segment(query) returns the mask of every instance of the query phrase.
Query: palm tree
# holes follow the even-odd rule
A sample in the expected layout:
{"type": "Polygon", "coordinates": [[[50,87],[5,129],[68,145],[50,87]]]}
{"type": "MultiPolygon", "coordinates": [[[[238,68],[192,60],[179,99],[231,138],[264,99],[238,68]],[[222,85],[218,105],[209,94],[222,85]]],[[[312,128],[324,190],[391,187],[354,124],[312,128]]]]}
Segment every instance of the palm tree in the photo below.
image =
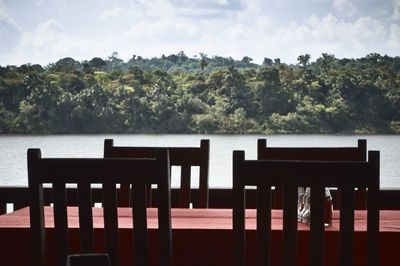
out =
{"type": "Polygon", "coordinates": [[[204,68],[208,66],[208,63],[206,59],[207,59],[207,55],[204,53],[199,52],[201,53],[199,53],[200,57],[200,65],[202,70],[204,70],[204,68]]]}
{"type": "Polygon", "coordinates": [[[306,68],[309,64],[310,58],[311,60],[311,55],[309,54],[304,54],[306,55],[301,55],[296,59],[298,60],[300,65],[301,65],[303,69],[307,69],[306,68]]]}

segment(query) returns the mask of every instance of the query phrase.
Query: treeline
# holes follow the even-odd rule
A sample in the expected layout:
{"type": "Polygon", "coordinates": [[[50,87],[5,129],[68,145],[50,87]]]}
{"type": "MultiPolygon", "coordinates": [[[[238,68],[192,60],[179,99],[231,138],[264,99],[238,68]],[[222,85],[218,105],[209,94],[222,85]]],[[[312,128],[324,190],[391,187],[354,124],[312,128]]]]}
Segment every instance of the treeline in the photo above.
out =
{"type": "Polygon", "coordinates": [[[64,58],[53,64],[45,66],[28,64],[19,66],[0,66],[0,133],[38,133],[42,134],[55,133],[269,133],[320,133],[371,134],[375,133],[400,134],[400,58],[371,54],[359,59],[339,59],[332,55],[323,54],[313,62],[308,54],[298,56],[298,65],[288,65],[277,59],[265,58],[261,65],[253,63],[251,58],[245,57],[241,60],[216,56],[211,58],[204,54],[191,58],[181,53],[149,59],[136,56],[125,62],[115,53],[107,59],[95,58],[89,61],[80,62],[70,58],[64,58]]]}

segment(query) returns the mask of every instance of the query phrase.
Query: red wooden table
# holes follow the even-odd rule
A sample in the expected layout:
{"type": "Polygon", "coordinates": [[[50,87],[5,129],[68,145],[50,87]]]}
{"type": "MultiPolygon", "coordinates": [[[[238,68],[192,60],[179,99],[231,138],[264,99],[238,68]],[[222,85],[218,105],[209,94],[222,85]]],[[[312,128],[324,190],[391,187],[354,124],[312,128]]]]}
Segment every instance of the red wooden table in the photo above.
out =
{"type": "MultiPolygon", "coordinates": [[[[174,265],[232,265],[232,209],[172,209],[173,241],[173,259],[174,265]]],[[[30,265],[30,243],[29,220],[29,208],[24,208],[12,213],[0,216],[0,265],[13,266],[25,266],[30,265]]],[[[400,238],[400,211],[380,211],[380,252],[381,266],[400,266],[399,250],[400,238]]],[[[132,231],[131,210],[126,208],[119,208],[119,214],[121,265],[132,265],[132,231]]],[[[355,255],[356,265],[366,265],[365,258],[365,246],[366,211],[356,211],[355,216],[355,255]]],[[[326,254],[326,265],[338,265],[338,252],[336,246],[339,240],[338,227],[338,213],[334,211],[334,219],[331,227],[326,228],[325,240],[326,254]]],[[[273,231],[272,236],[273,246],[272,265],[281,265],[282,212],[277,210],[272,213],[272,225],[273,231]]],[[[247,253],[248,265],[252,265],[255,254],[255,239],[256,215],[254,210],[246,210],[246,221],[247,253]]],[[[307,265],[308,258],[308,225],[298,224],[298,240],[299,248],[298,253],[299,265],[307,265]]],[[[77,208],[71,206],[68,210],[72,250],[76,250],[78,245],[78,229],[79,225],[77,208]]],[[[100,252],[104,246],[103,235],[102,208],[94,208],[94,217],[96,241],[96,247],[100,252]]],[[[151,248],[157,252],[157,237],[156,230],[151,230],[157,228],[156,209],[148,209],[148,225],[150,229],[149,235],[151,248]]],[[[46,207],[45,211],[48,242],[53,240],[53,223],[51,207],[46,207]]],[[[53,254],[54,245],[50,244],[48,248],[48,253],[53,254]]],[[[157,265],[156,258],[152,265],[157,265]]],[[[48,261],[52,261],[51,254],[48,261]]]]}

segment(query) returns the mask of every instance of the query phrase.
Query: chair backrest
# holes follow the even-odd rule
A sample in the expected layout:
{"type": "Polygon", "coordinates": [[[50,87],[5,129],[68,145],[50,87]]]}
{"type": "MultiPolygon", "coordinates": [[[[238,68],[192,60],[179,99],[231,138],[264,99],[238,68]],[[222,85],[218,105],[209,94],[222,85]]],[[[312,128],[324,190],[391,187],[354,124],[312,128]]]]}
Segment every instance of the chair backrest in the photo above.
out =
{"type": "Polygon", "coordinates": [[[311,187],[311,192],[310,257],[311,265],[323,265],[324,239],[324,209],[325,187],[337,187],[342,193],[340,208],[340,265],[353,265],[354,219],[354,188],[360,186],[368,188],[367,201],[367,220],[368,261],[369,265],[378,265],[379,208],[378,204],[379,184],[379,151],[369,151],[369,161],[362,162],[336,161],[283,161],[261,160],[245,160],[245,155],[243,151],[233,151],[233,183],[234,197],[233,210],[234,250],[236,265],[245,265],[245,185],[257,186],[257,257],[258,265],[270,265],[271,209],[271,186],[283,186],[284,190],[283,223],[283,255],[284,265],[296,265],[297,236],[297,188],[301,186],[306,187],[311,187]]]}
{"type": "MultiPolygon", "coordinates": [[[[192,202],[194,208],[207,208],[209,195],[208,184],[209,162],[209,139],[202,139],[200,143],[200,147],[168,147],[169,150],[170,166],[181,166],[179,198],[177,205],[172,202],[172,207],[188,208],[192,202]],[[192,199],[191,194],[191,166],[199,166],[199,187],[197,195],[197,200],[192,199]]],[[[125,157],[130,158],[151,158],[155,156],[156,147],[150,147],[114,146],[113,139],[106,139],[104,143],[104,158],[111,158],[125,157]]],[[[129,187],[125,186],[121,186],[121,204],[124,205],[129,204],[129,198],[125,196],[128,195],[129,187]]],[[[148,200],[152,200],[150,196],[148,200]]]]}
{"type": "Polygon", "coordinates": [[[46,265],[46,243],[43,196],[43,184],[51,184],[54,192],[54,225],[55,249],[56,264],[65,266],[66,258],[69,253],[69,240],[66,195],[66,184],[76,184],[78,193],[80,253],[94,253],[94,239],[91,196],[91,184],[101,184],[103,192],[104,232],[105,248],[112,266],[119,265],[118,216],[117,212],[116,191],[117,184],[131,184],[133,200],[134,248],[135,259],[138,265],[146,265],[148,258],[147,223],[145,194],[144,190],[147,185],[156,184],[161,198],[158,208],[158,230],[160,242],[160,265],[170,265],[171,249],[170,180],[169,174],[168,149],[162,149],[158,150],[155,158],[147,159],[135,159],[121,158],[115,159],[41,158],[41,153],[39,149],[28,149],[28,171],[30,202],[30,217],[32,236],[33,265],[46,265]]]}
{"type": "Polygon", "coordinates": [[[358,139],[358,147],[268,147],[266,139],[258,139],[257,144],[257,159],[262,160],[307,160],[316,161],[314,160],[323,161],[366,161],[367,153],[367,141],[364,139],[358,139]]]}
{"type": "MultiPolygon", "coordinates": [[[[364,139],[358,139],[358,147],[268,147],[266,139],[258,139],[257,144],[257,159],[262,160],[287,160],[332,161],[366,161],[367,157],[367,141],[364,139]]],[[[358,209],[365,209],[366,205],[365,200],[366,192],[365,188],[358,188],[357,195],[358,195],[356,205],[358,209]]],[[[282,198],[283,192],[280,186],[276,186],[274,193],[274,198],[273,205],[277,208],[282,208],[282,198]]]]}

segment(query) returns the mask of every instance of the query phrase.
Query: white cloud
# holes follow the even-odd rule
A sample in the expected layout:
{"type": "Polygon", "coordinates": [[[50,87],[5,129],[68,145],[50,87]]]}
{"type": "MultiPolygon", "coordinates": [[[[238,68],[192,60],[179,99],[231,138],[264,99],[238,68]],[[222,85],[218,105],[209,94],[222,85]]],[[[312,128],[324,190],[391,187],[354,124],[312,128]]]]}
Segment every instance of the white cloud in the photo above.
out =
{"type": "Polygon", "coordinates": [[[170,41],[179,43],[180,40],[189,40],[195,38],[198,33],[199,29],[195,24],[190,22],[186,20],[164,19],[152,22],[150,21],[145,21],[132,27],[131,32],[132,36],[135,36],[139,39],[145,38],[149,41],[161,41],[168,42],[170,41]]]}
{"type": "Polygon", "coordinates": [[[134,0],[131,6],[134,14],[142,18],[164,18],[168,17],[183,18],[187,17],[195,19],[208,19],[212,18],[225,17],[235,11],[242,9],[242,3],[238,0],[233,1],[231,0],[159,0],[146,1],[138,0],[134,0]]]}
{"type": "Polygon", "coordinates": [[[105,19],[117,17],[125,16],[125,14],[124,9],[118,6],[114,6],[112,9],[104,11],[100,16],[101,19],[105,19]]]}
{"type": "Polygon", "coordinates": [[[22,64],[30,62],[34,63],[47,64],[55,61],[61,58],[71,56],[77,59],[85,59],[89,56],[95,57],[101,50],[102,43],[93,42],[83,39],[78,38],[65,34],[63,25],[53,19],[39,24],[33,32],[23,32],[20,43],[13,49],[12,53],[7,56],[3,56],[4,61],[11,60],[15,63],[22,64]]]}
{"type": "Polygon", "coordinates": [[[400,21],[400,0],[392,0],[393,10],[392,19],[399,21],[400,21]]]}
{"type": "Polygon", "coordinates": [[[299,24],[294,23],[285,27],[280,27],[273,36],[271,44],[288,49],[292,53],[292,57],[290,61],[292,61],[296,54],[309,53],[315,58],[324,52],[332,53],[338,56],[347,57],[354,57],[363,56],[370,52],[370,49],[384,40],[386,32],[383,24],[378,21],[368,17],[360,18],[352,23],[339,19],[331,14],[321,18],[314,16],[310,17],[305,23],[299,24]]]}
{"type": "Polygon", "coordinates": [[[388,47],[394,52],[392,53],[398,55],[398,51],[400,51],[400,26],[396,25],[397,24],[392,24],[390,28],[390,37],[388,41],[388,47]]]}
{"type": "MultiPolygon", "coordinates": [[[[10,52],[13,46],[17,45],[19,40],[22,29],[21,27],[8,13],[3,2],[1,0],[0,2],[0,53],[6,53],[10,52]]],[[[0,63],[1,65],[1,61],[0,59],[0,63]]]]}
{"type": "Polygon", "coordinates": [[[214,2],[220,5],[225,5],[225,6],[229,4],[229,1],[227,0],[211,0],[211,2],[214,2]]]}
{"type": "Polygon", "coordinates": [[[353,16],[356,12],[356,8],[352,0],[332,0],[332,4],[334,8],[340,12],[344,13],[348,15],[353,16]]]}
{"type": "MultiPolygon", "coordinates": [[[[356,21],[350,22],[338,18],[331,14],[322,17],[312,16],[302,23],[294,22],[284,25],[279,26],[268,18],[266,23],[258,23],[252,24],[252,27],[242,21],[228,27],[221,33],[221,37],[208,35],[206,39],[211,43],[216,45],[205,46],[212,49],[215,54],[227,54],[239,58],[245,55],[252,57],[256,62],[262,62],[263,57],[270,57],[274,58],[279,57],[285,62],[292,63],[296,63],[296,59],[300,54],[309,53],[315,59],[325,52],[336,55],[340,57],[361,57],[373,51],[381,52],[378,47],[386,39],[387,31],[382,23],[369,17],[360,18],[356,21]],[[213,47],[220,47],[219,51],[213,47]]],[[[258,19],[263,20],[261,16],[258,19]]],[[[253,21],[257,21],[256,17],[253,21]]]]}
{"type": "Polygon", "coordinates": [[[5,28],[10,26],[20,31],[21,29],[21,28],[13,18],[9,15],[3,2],[3,1],[0,0],[0,31],[1,31],[5,28]]]}
{"type": "Polygon", "coordinates": [[[197,8],[219,8],[224,7],[233,8],[237,8],[241,5],[241,1],[237,0],[169,0],[173,5],[197,8]]]}
{"type": "MultiPolygon", "coordinates": [[[[84,17],[97,28],[84,27],[78,31],[71,26],[70,21],[61,17],[44,21],[31,30],[20,33],[21,41],[17,41],[12,52],[8,53],[0,52],[0,64],[7,62],[22,64],[28,62],[46,64],[68,56],[80,60],[89,59],[96,56],[103,57],[110,55],[113,51],[117,51],[123,60],[127,60],[134,54],[146,57],[151,57],[183,51],[190,56],[203,52],[209,55],[231,56],[240,60],[243,56],[251,56],[255,62],[261,63],[264,57],[281,58],[283,62],[294,63],[300,54],[309,53],[314,61],[324,52],[341,57],[360,57],[373,52],[398,55],[400,30],[398,24],[386,25],[388,20],[378,20],[379,16],[371,17],[367,15],[359,17],[342,16],[335,11],[354,6],[358,0],[305,0],[299,4],[321,1],[332,13],[318,13],[307,10],[299,17],[290,17],[291,21],[282,20],[280,14],[275,14],[275,7],[279,4],[277,0],[209,0],[205,1],[173,0],[131,0],[129,4],[102,4],[91,12],[74,16],[74,27],[84,17]]],[[[68,4],[75,10],[79,9],[72,2],[59,2],[68,4]]],[[[386,18],[391,18],[392,10],[388,11],[386,18]]],[[[284,7],[292,3],[287,0],[284,7]]],[[[400,2],[393,0],[393,4],[400,2]]]]}
{"type": "Polygon", "coordinates": [[[262,13],[248,9],[242,12],[235,13],[229,18],[212,21],[204,20],[194,20],[170,16],[161,17],[154,20],[146,20],[133,26],[129,32],[120,38],[119,43],[125,43],[135,53],[144,56],[158,56],[162,54],[175,53],[183,49],[188,55],[204,52],[210,56],[214,55],[229,56],[239,59],[246,55],[252,57],[256,62],[261,63],[264,57],[281,58],[284,62],[295,63],[299,54],[310,53],[315,59],[325,52],[341,57],[360,57],[372,52],[386,53],[380,47],[388,37],[389,33],[382,22],[369,17],[362,17],[353,21],[347,21],[330,14],[320,17],[315,15],[302,22],[293,22],[286,25],[280,25],[270,17],[262,13]]]}

